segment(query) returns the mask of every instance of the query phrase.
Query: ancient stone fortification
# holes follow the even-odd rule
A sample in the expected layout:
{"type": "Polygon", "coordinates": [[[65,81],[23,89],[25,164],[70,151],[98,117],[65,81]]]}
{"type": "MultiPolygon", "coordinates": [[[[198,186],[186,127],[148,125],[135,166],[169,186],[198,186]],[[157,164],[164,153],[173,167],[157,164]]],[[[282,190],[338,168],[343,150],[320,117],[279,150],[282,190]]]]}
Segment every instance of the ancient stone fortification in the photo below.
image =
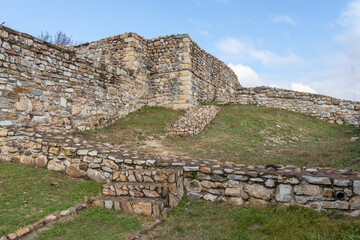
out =
{"type": "Polygon", "coordinates": [[[160,216],[177,203],[185,191],[191,199],[219,200],[238,205],[299,204],[319,209],[340,209],[355,214],[360,214],[360,173],[356,171],[347,171],[315,168],[283,167],[244,166],[239,164],[221,163],[215,160],[202,160],[180,157],[166,157],[127,151],[108,144],[83,141],[62,133],[75,130],[82,130],[106,125],[123,116],[145,105],[153,105],[177,108],[184,108],[206,102],[253,104],[282,108],[302,112],[335,122],[359,124],[360,102],[345,101],[323,96],[270,88],[242,89],[232,70],[220,61],[202,50],[186,35],[175,35],[148,40],[132,33],[112,37],[79,46],[66,48],[47,43],[28,35],[0,26],[0,136],[0,160],[32,165],[66,173],[73,177],[83,177],[104,183],[103,196],[92,201],[95,205],[153,216],[160,216]]]}
{"type": "Polygon", "coordinates": [[[233,101],[233,103],[240,104],[255,104],[261,106],[279,108],[303,113],[317,117],[324,120],[340,124],[347,123],[349,124],[360,125],[360,102],[339,99],[323,95],[300,92],[283,89],[280,89],[268,87],[257,87],[255,88],[241,88],[237,90],[236,97],[233,101]]]}

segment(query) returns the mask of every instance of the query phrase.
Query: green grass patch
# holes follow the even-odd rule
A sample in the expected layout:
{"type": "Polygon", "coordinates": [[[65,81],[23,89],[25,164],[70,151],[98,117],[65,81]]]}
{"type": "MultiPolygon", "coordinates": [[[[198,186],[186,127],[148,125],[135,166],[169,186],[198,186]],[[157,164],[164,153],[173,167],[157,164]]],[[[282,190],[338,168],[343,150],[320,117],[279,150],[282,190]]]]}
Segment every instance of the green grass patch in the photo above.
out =
{"type": "Polygon", "coordinates": [[[344,239],[360,239],[360,220],[347,218],[331,212],[317,212],[311,209],[293,206],[285,208],[250,208],[231,207],[223,203],[215,202],[192,201],[186,198],[184,198],[177,207],[170,212],[164,228],[157,236],[153,236],[152,239],[215,239],[262,239],[277,240],[297,239],[302,240],[309,239],[339,240],[344,239]]]}
{"type": "Polygon", "coordinates": [[[95,182],[69,178],[62,174],[23,165],[11,163],[0,163],[0,236],[7,234],[27,225],[31,224],[52,213],[64,210],[78,203],[82,203],[85,196],[95,196],[99,194],[101,189],[101,184],[95,182]],[[60,186],[51,186],[55,181],[60,186]]]}
{"type": "Polygon", "coordinates": [[[167,125],[175,121],[182,113],[182,112],[159,107],[152,107],[146,106],[136,111],[131,113],[125,117],[118,120],[115,124],[99,129],[85,131],[76,133],[74,134],[88,140],[94,140],[102,142],[110,142],[114,144],[121,144],[135,150],[139,142],[146,140],[150,137],[157,137],[163,134],[167,125]]]}
{"type": "Polygon", "coordinates": [[[330,167],[337,168],[351,167],[355,169],[360,169],[360,141],[351,142],[349,138],[360,135],[360,131],[351,125],[340,125],[329,123],[307,115],[280,109],[260,107],[252,105],[219,105],[221,110],[211,123],[198,135],[190,138],[164,138],[164,130],[167,124],[173,123],[183,112],[155,107],[146,107],[131,114],[121,119],[111,126],[93,131],[86,131],[77,134],[83,138],[118,144],[127,149],[158,154],[164,154],[183,155],[197,158],[214,159],[252,165],[282,164],[286,165],[330,167]],[[294,137],[298,138],[298,142],[292,141],[294,137]]]}
{"type": "Polygon", "coordinates": [[[61,222],[56,223],[52,229],[42,232],[37,239],[42,240],[48,240],[46,239],[57,240],[64,239],[68,240],[75,239],[73,240],[82,239],[92,239],[96,240],[100,239],[107,240],[124,239],[131,233],[142,228],[142,223],[150,220],[147,219],[138,215],[131,215],[118,211],[96,208],[90,209],[83,212],[74,220],[60,223],[61,222]]]}

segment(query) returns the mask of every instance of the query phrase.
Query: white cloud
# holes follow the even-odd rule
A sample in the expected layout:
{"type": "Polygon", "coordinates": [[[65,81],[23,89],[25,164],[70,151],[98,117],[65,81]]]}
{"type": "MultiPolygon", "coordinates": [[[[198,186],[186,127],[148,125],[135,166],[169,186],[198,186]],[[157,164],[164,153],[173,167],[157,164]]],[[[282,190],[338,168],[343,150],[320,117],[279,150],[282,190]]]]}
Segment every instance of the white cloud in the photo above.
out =
{"type": "Polygon", "coordinates": [[[297,23],[294,19],[287,15],[283,15],[279,16],[274,16],[272,17],[272,21],[275,23],[284,23],[294,25],[294,26],[298,24],[297,23]]]}
{"type": "Polygon", "coordinates": [[[260,62],[265,65],[289,65],[302,62],[302,59],[298,56],[292,53],[291,53],[286,56],[281,56],[271,51],[267,50],[259,50],[255,48],[251,42],[247,41],[241,41],[237,39],[229,37],[218,43],[217,44],[218,49],[224,54],[230,56],[230,58],[235,59],[242,61],[247,60],[255,60],[260,62]]]}
{"type": "Polygon", "coordinates": [[[316,93],[316,91],[314,89],[307,85],[301,83],[297,83],[293,82],[292,84],[291,82],[291,90],[302,92],[316,93]]]}
{"type": "Polygon", "coordinates": [[[248,66],[243,65],[241,64],[237,64],[235,65],[230,63],[228,66],[233,69],[233,70],[237,76],[239,81],[242,86],[247,87],[251,87],[263,85],[263,83],[260,79],[257,73],[252,69],[248,66]]]}

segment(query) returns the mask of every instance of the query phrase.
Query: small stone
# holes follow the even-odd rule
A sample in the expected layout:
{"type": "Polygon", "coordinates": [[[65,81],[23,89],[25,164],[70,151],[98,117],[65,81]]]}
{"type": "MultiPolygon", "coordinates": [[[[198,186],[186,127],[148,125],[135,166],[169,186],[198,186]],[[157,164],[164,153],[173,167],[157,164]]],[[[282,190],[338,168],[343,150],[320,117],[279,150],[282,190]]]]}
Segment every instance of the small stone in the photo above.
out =
{"type": "Polygon", "coordinates": [[[134,203],[132,207],[133,207],[133,208],[134,213],[137,213],[142,214],[149,217],[151,216],[152,208],[152,204],[150,203],[144,203],[140,202],[138,203],[134,203]]]}
{"type": "Polygon", "coordinates": [[[218,196],[209,193],[207,195],[206,193],[203,197],[204,200],[211,201],[215,201],[217,197],[218,196]]]}
{"type": "Polygon", "coordinates": [[[277,192],[277,194],[275,196],[275,200],[279,202],[288,202],[292,200],[292,189],[291,185],[280,184],[278,187],[277,192]]]}
{"type": "Polygon", "coordinates": [[[249,205],[251,206],[258,207],[262,207],[268,205],[268,202],[264,200],[260,199],[252,198],[250,198],[249,205]]]}
{"type": "Polygon", "coordinates": [[[45,220],[47,222],[53,221],[57,220],[57,217],[54,215],[50,215],[46,217],[45,220]]]}
{"type": "Polygon", "coordinates": [[[250,195],[261,199],[268,200],[272,198],[273,190],[274,189],[268,189],[265,187],[261,185],[257,184],[245,184],[244,186],[244,190],[250,195]]]}
{"type": "Polygon", "coordinates": [[[57,171],[61,172],[65,171],[65,165],[61,164],[62,163],[58,163],[54,160],[53,160],[49,161],[49,162],[47,166],[47,169],[51,171],[57,171]]]}
{"type": "Polygon", "coordinates": [[[95,170],[91,169],[88,169],[86,173],[87,176],[92,180],[96,182],[106,183],[107,181],[105,177],[99,172],[95,170]]]}
{"type": "Polygon", "coordinates": [[[304,176],[305,180],[309,183],[316,184],[331,185],[331,182],[329,178],[325,177],[316,177],[308,176],[304,176]]]}
{"type": "Polygon", "coordinates": [[[42,168],[46,166],[47,164],[47,157],[42,155],[38,157],[37,157],[35,161],[35,165],[38,167],[42,168]]]}
{"type": "Polygon", "coordinates": [[[89,150],[81,149],[82,150],[78,150],[77,153],[77,154],[81,156],[86,155],[88,155],[86,154],[90,151],[89,150]]]}
{"type": "Polygon", "coordinates": [[[335,178],[334,183],[335,186],[346,187],[351,185],[351,181],[346,179],[336,179],[335,178]]]}
{"type": "Polygon", "coordinates": [[[184,183],[185,187],[188,192],[194,192],[198,193],[201,192],[202,188],[202,187],[199,181],[197,180],[194,180],[190,181],[185,181],[184,183]]]}
{"type": "Polygon", "coordinates": [[[0,129],[0,137],[6,137],[8,134],[8,130],[6,129],[0,129]]]}
{"type": "Polygon", "coordinates": [[[291,138],[292,141],[297,142],[299,141],[298,137],[295,136],[291,138]]]}
{"type": "Polygon", "coordinates": [[[194,171],[198,171],[199,169],[199,167],[197,166],[183,166],[184,171],[188,172],[191,171],[189,172],[194,171]]]}
{"type": "Polygon", "coordinates": [[[188,192],[188,194],[187,192],[188,198],[195,200],[196,200],[200,199],[201,195],[202,194],[192,192],[188,192]]]}
{"type": "Polygon", "coordinates": [[[69,176],[74,177],[76,178],[85,176],[86,174],[86,172],[82,170],[79,169],[76,165],[72,164],[67,167],[66,172],[69,176]]]}
{"type": "Polygon", "coordinates": [[[356,209],[356,210],[360,209],[360,196],[356,197],[351,198],[350,203],[350,208],[352,209],[356,209]]]}
{"type": "Polygon", "coordinates": [[[239,206],[244,204],[244,202],[242,198],[233,197],[229,197],[228,199],[228,203],[231,205],[235,206],[239,206]]]}
{"type": "Polygon", "coordinates": [[[112,209],[113,205],[113,202],[109,200],[105,200],[104,203],[105,208],[110,209],[112,209]]]}
{"type": "Polygon", "coordinates": [[[271,187],[269,188],[275,187],[275,180],[271,179],[267,179],[265,182],[265,186],[267,187],[271,187]]]}
{"type": "Polygon", "coordinates": [[[60,213],[62,216],[66,216],[70,214],[70,210],[63,210],[65,211],[61,211],[60,213]]]}
{"type": "Polygon", "coordinates": [[[226,188],[225,191],[225,195],[230,196],[240,197],[241,195],[242,189],[239,187],[235,188],[226,188]]]}
{"type": "Polygon", "coordinates": [[[20,229],[15,232],[18,237],[20,237],[30,232],[30,229],[28,228],[22,228],[20,229]]]}
{"type": "Polygon", "coordinates": [[[16,233],[11,233],[7,235],[7,238],[10,240],[16,239],[17,237],[16,233]]]}
{"type": "Polygon", "coordinates": [[[230,180],[243,181],[247,181],[248,179],[248,177],[247,176],[241,175],[230,174],[226,177],[230,180]]]}
{"type": "Polygon", "coordinates": [[[360,195],[360,180],[355,180],[353,183],[353,190],[355,194],[360,195]]]}
{"type": "Polygon", "coordinates": [[[160,197],[160,195],[155,191],[143,189],[143,193],[144,193],[146,197],[153,198],[160,197]]]}
{"type": "Polygon", "coordinates": [[[322,192],[322,188],[321,187],[316,185],[311,185],[308,184],[304,185],[296,185],[294,188],[294,192],[298,195],[315,196],[320,196],[322,192]]]}
{"type": "Polygon", "coordinates": [[[204,173],[209,174],[211,173],[211,169],[207,167],[203,167],[199,169],[200,171],[204,173]]]}

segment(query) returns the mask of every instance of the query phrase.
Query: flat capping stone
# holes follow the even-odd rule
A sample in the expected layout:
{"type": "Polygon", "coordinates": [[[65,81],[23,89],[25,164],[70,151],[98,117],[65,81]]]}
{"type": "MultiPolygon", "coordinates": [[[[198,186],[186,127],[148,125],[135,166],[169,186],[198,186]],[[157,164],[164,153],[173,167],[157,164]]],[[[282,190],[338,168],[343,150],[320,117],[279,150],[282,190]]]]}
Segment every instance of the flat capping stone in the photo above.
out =
{"type": "Polygon", "coordinates": [[[177,34],[173,36],[178,39],[181,38],[191,38],[189,34],[185,33],[183,34],[177,34]]]}

